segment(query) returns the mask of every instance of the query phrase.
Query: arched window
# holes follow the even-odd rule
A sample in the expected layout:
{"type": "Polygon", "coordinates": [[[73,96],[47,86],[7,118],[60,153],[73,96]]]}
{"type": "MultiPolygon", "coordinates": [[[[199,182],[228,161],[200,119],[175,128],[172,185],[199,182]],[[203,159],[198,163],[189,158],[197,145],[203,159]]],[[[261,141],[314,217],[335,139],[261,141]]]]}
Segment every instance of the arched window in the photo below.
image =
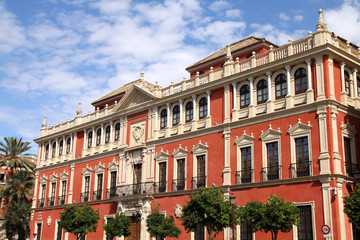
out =
{"type": "Polygon", "coordinates": [[[173,125],[176,125],[180,123],[180,109],[179,105],[178,105],[174,107],[173,110],[173,125]]]}
{"type": "Polygon", "coordinates": [[[101,141],[101,129],[98,129],[96,135],[96,144],[97,146],[100,145],[101,141]]]}
{"type": "Polygon", "coordinates": [[[105,132],[105,143],[108,143],[110,140],[110,126],[107,126],[105,132]]]}
{"type": "Polygon", "coordinates": [[[56,142],[54,142],[52,146],[52,157],[55,157],[56,151],[56,142]]]}
{"type": "Polygon", "coordinates": [[[49,144],[47,144],[45,148],[45,158],[46,160],[49,156],[49,144]]]}
{"type": "Polygon", "coordinates": [[[242,108],[247,107],[250,103],[250,89],[248,85],[245,85],[241,87],[240,92],[240,108],[242,108]]]}
{"type": "Polygon", "coordinates": [[[120,136],[120,123],[117,123],[115,126],[115,140],[118,140],[120,136]]]}
{"type": "Polygon", "coordinates": [[[92,145],[92,141],[93,133],[91,130],[88,135],[88,147],[89,149],[92,145]]]}
{"type": "Polygon", "coordinates": [[[64,143],[62,139],[59,144],[59,155],[62,155],[63,153],[63,147],[64,143]]]}
{"type": "Polygon", "coordinates": [[[194,102],[190,101],[186,104],[185,110],[186,108],[186,122],[189,122],[193,120],[193,103],[194,102]]]}
{"type": "Polygon", "coordinates": [[[299,68],[295,73],[295,93],[297,94],[302,93],[306,91],[308,87],[307,77],[307,73],[305,69],[303,68],[299,68]]]}
{"type": "Polygon", "coordinates": [[[200,118],[205,118],[207,115],[207,99],[208,98],[204,97],[200,99],[199,104],[199,118],[202,119],[200,118]]]}
{"type": "Polygon", "coordinates": [[[346,70],[344,74],[345,78],[345,90],[348,96],[350,96],[350,77],[348,72],[346,70]]]}
{"type": "Polygon", "coordinates": [[[71,144],[71,138],[69,138],[67,139],[66,148],[66,153],[69,153],[70,152],[71,144]]]}
{"type": "Polygon", "coordinates": [[[263,79],[259,81],[257,85],[257,103],[259,104],[267,101],[268,99],[268,90],[267,81],[263,79]]]}
{"type": "Polygon", "coordinates": [[[287,94],[287,80],[285,75],[283,74],[281,74],[277,76],[275,80],[275,87],[276,95],[276,99],[279,99],[285,97],[287,94]]]}
{"type": "Polygon", "coordinates": [[[165,109],[163,110],[162,110],[160,115],[161,119],[160,124],[160,128],[165,128],[167,125],[167,110],[165,109]]]}
{"type": "Polygon", "coordinates": [[[360,77],[357,77],[357,97],[360,97],[360,77]]]}

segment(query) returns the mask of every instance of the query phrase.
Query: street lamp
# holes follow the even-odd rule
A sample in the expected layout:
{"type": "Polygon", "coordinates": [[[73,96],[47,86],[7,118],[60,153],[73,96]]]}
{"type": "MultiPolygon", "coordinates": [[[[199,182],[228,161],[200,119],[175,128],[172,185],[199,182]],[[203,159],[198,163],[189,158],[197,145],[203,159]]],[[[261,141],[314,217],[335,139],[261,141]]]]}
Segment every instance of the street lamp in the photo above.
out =
{"type": "Polygon", "coordinates": [[[232,239],[234,240],[235,238],[235,234],[234,225],[235,221],[234,216],[235,198],[236,198],[234,194],[232,193],[229,198],[230,198],[230,204],[232,207],[232,239]]]}

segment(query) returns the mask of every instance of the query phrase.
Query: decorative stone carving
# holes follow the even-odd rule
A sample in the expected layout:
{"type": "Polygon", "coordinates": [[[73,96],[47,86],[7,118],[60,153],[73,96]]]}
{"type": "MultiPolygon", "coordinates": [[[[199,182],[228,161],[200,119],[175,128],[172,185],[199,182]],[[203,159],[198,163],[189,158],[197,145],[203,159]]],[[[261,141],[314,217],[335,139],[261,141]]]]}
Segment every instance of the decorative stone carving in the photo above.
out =
{"type": "Polygon", "coordinates": [[[49,227],[51,223],[52,221],[52,220],[51,216],[48,216],[47,220],[47,224],[49,227]]]}
{"type": "Polygon", "coordinates": [[[140,121],[142,122],[136,122],[138,123],[131,124],[131,135],[130,146],[135,146],[143,144],[145,140],[145,121],[140,121]]]}
{"type": "Polygon", "coordinates": [[[175,216],[178,218],[180,218],[182,214],[182,208],[178,203],[175,208],[175,216]]]}

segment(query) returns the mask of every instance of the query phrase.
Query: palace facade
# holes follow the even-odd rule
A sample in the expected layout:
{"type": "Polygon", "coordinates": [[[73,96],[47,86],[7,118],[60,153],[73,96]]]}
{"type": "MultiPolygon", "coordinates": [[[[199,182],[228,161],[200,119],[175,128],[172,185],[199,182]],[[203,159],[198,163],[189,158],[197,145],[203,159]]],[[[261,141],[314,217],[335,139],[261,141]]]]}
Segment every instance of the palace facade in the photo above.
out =
{"type": "MultiPolygon", "coordinates": [[[[194,232],[186,233],[179,219],[183,207],[189,199],[189,195],[201,187],[221,186],[226,198],[233,194],[237,205],[242,206],[251,201],[266,201],[271,194],[277,194],[285,200],[293,202],[300,210],[301,224],[288,233],[279,233],[279,239],[309,240],[323,239],[322,225],[328,225],[330,229],[329,239],[360,239],[344,213],[343,196],[353,190],[355,181],[359,177],[358,164],[360,160],[360,77],[357,72],[360,67],[360,48],[328,30],[320,11],[316,31],[301,39],[278,46],[262,38],[252,36],[229,45],[187,68],[190,78],[163,88],[144,80],[144,74],[138,79],[93,102],[94,112],[82,116],[80,103],[74,119],[49,127],[44,119],[40,136],[34,141],[39,144],[35,191],[30,225],[31,235],[38,239],[75,239],[74,235],[65,232],[61,227],[59,214],[67,204],[86,204],[100,211],[100,219],[96,232],[87,234],[86,239],[107,239],[102,224],[121,211],[132,218],[131,235],[127,240],[151,240],[146,230],[146,217],[150,214],[152,203],[159,203],[161,212],[175,217],[175,223],[182,231],[179,239],[207,239],[205,230],[201,228],[194,232]]],[[[263,232],[250,233],[248,223],[236,227],[235,235],[227,228],[215,239],[263,239],[271,237],[263,232]]]]}

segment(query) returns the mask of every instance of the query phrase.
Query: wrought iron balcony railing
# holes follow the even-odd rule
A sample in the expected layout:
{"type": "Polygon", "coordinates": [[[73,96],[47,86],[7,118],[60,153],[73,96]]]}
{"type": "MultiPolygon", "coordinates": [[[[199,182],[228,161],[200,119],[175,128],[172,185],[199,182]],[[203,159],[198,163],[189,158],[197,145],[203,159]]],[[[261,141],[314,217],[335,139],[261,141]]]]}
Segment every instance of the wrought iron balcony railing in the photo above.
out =
{"type": "Polygon", "coordinates": [[[90,192],[82,192],[80,198],[81,202],[85,202],[90,201],[90,192]]]}
{"type": "Polygon", "coordinates": [[[236,174],[236,178],[237,184],[245,183],[249,183],[252,182],[253,170],[254,169],[243,169],[245,170],[237,171],[236,174]]]}
{"type": "Polygon", "coordinates": [[[277,165],[275,166],[271,166],[262,168],[262,173],[263,181],[273,180],[277,180],[281,178],[280,177],[281,165],[277,165]]]}
{"type": "Polygon", "coordinates": [[[311,161],[301,161],[303,162],[292,163],[291,166],[291,173],[293,178],[296,177],[300,177],[309,176],[311,175],[312,163],[311,161]]]}
{"type": "Polygon", "coordinates": [[[355,175],[355,174],[359,174],[360,173],[359,170],[358,165],[354,163],[349,162],[345,162],[346,172],[347,176],[352,177],[356,176],[355,175]]]}
{"type": "Polygon", "coordinates": [[[37,206],[40,207],[44,207],[44,204],[45,200],[43,199],[38,199],[38,201],[37,206]]]}
{"type": "Polygon", "coordinates": [[[168,181],[163,181],[159,182],[155,182],[154,184],[154,187],[155,193],[166,192],[167,182],[168,181]]]}
{"type": "Polygon", "coordinates": [[[54,197],[49,197],[48,200],[47,206],[54,206],[55,202],[55,197],[53,196],[54,197]]]}
{"type": "Polygon", "coordinates": [[[58,203],[56,204],[61,205],[62,205],[66,203],[66,195],[61,195],[63,196],[59,196],[58,199],[58,203]]]}
{"type": "Polygon", "coordinates": [[[102,194],[103,190],[101,189],[97,190],[94,190],[93,193],[93,200],[101,200],[102,198],[102,194]]]}
{"type": "Polygon", "coordinates": [[[108,189],[107,190],[107,199],[114,198],[112,197],[116,197],[118,196],[117,191],[117,187],[115,186],[116,187],[111,187],[108,189]]]}
{"type": "Polygon", "coordinates": [[[154,186],[155,186],[153,182],[145,182],[141,183],[131,184],[119,186],[117,188],[117,192],[120,196],[135,195],[141,194],[154,193],[154,186]]]}
{"type": "Polygon", "coordinates": [[[205,175],[201,176],[193,177],[192,180],[193,189],[197,189],[201,187],[206,187],[206,176],[205,175]]]}
{"type": "Polygon", "coordinates": [[[173,191],[177,191],[184,190],[185,188],[186,182],[186,178],[181,178],[179,179],[174,179],[173,182],[173,191]]]}

